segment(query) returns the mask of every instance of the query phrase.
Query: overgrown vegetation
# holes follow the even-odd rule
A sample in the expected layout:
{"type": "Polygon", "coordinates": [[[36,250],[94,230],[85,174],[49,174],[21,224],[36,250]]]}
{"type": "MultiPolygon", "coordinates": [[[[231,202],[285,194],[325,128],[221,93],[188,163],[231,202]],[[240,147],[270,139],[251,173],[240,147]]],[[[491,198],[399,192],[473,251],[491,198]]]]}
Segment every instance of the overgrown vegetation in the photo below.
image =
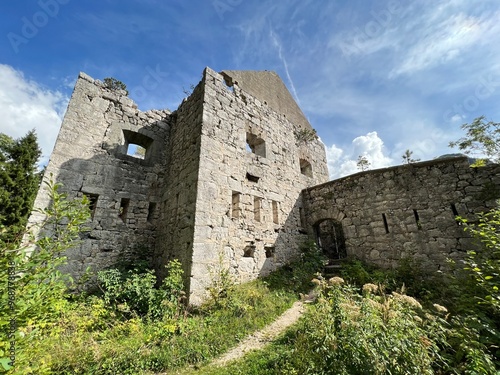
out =
{"type": "MultiPolygon", "coordinates": [[[[497,163],[500,162],[500,124],[492,121],[486,121],[485,116],[479,116],[470,123],[466,123],[461,126],[462,129],[466,131],[466,135],[458,140],[449,143],[449,147],[457,147],[461,150],[467,153],[476,154],[486,157],[497,163]]],[[[481,166],[485,164],[485,159],[478,159],[474,166],[481,166]]]]}
{"type": "Polygon", "coordinates": [[[106,88],[107,88],[111,90],[122,90],[126,92],[126,96],[128,93],[127,86],[123,82],[112,77],[106,77],[108,78],[104,78],[103,82],[106,88]]]}
{"type": "Polygon", "coordinates": [[[41,174],[38,170],[37,164],[41,151],[38,145],[36,135],[34,131],[30,131],[26,136],[16,140],[0,132],[0,248],[15,246],[20,240],[24,232],[28,216],[31,211],[33,204],[41,179],[41,174]]]}
{"type": "MultiPolygon", "coordinates": [[[[220,268],[213,277],[226,280],[208,289],[218,290],[200,309],[186,309],[182,282],[182,266],[175,260],[169,263],[167,276],[159,288],[155,288],[156,278],[152,271],[140,265],[131,269],[109,269],[98,273],[99,293],[91,295],[68,295],[66,285],[72,281],[58,271],[58,267],[65,263],[64,250],[73,244],[89,215],[86,199],[70,201],[59,190],[59,185],[48,182],[53,204],[44,212],[47,216],[45,236],[37,242],[38,248],[29,258],[25,249],[9,253],[10,258],[2,266],[1,281],[8,284],[8,261],[14,261],[16,265],[15,296],[17,329],[15,337],[15,367],[9,366],[9,336],[2,335],[0,370],[12,374],[135,374],[170,370],[190,365],[203,364],[235,345],[246,336],[270,323],[293,303],[300,293],[310,289],[312,276],[322,264],[321,254],[315,246],[303,246],[300,260],[266,278],[236,286],[229,277],[226,269],[220,268]]],[[[8,306],[2,307],[0,321],[3,328],[7,328],[13,315],[8,306]]],[[[6,291],[2,297],[8,300],[6,291]]]]}

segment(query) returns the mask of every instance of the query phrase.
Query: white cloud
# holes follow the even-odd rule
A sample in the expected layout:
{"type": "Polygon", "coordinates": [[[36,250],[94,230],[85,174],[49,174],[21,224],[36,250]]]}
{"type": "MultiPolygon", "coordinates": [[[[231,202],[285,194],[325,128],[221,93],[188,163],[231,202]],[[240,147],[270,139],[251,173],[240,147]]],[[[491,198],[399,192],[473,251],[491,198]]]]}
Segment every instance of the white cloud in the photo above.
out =
{"type": "Polygon", "coordinates": [[[69,99],[59,92],[43,88],[37,83],[24,77],[23,73],[7,65],[0,64],[0,110],[2,117],[0,124],[0,131],[14,138],[22,137],[30,130],[35,129],[38,137],[38,142],[42,150],[41,164],[46,164],[52,151],[67,104],[69,99]]]}
{"type": "Polygon", "coordinates": [[[394,163],[394,160],[389,157],[382,141],[376,132],[370,132],[365,135],[356,137],[348,148],[343,150],[334,144],[326,149],[327,159],[330,177],[332,179],[341,177],[358,172],[357,163],[358,156],[365,156],[371,164],[369,168],[373,169],[387,167],[394,163]]]}

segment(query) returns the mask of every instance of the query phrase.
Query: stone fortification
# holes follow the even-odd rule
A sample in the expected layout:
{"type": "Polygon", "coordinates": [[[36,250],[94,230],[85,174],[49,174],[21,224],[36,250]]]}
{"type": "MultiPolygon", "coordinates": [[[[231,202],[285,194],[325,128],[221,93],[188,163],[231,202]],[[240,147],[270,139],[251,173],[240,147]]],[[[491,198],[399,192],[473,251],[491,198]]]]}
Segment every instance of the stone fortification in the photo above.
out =
{"type": "MultiPolygon", "coordinates": [[[[477,169],[470,168],[466,158],[438,160],[364,172],[329,182],[324,146],[279,77],[274,72],[230,71],[216,72],[206,67],[201,81],[175,111],[161,110],[141,112],[124,91],[111,90],[102,83],[82,73],[78,79],[45,175],[53,175],[70,197],[89,196],[92,215],[89,232],[84,233],[80,244],[67,252],[69,262],[64,270],[78,279],[88,266],[94,272],[120,263],[133,264],[142,259],[155,268],[160,279],[165,276],[165,265],[175,257],[182,262],[191,304],[201,304],[211,280],[210,273],[226,267],[237,280],[243,282],[266,274],[297,256],[299,245],[310,236],[315,238],[322,249],[331,259],[351,255],[387,267],[395,266],[401,258],[412,257],[422,260],[429,271],[444,266],[447,257],[460,258],[469,247],[469,239],[454,219],[456,215],[469,216],[476,212],[492,207],[499,196],[500,166],[492,165],[477,169]],[[133,146],[142,149],[142,155],[133,151],[133,146]]],[[[41,187],[34,207],[46,207],[49,203],[46,189],[41,187]]],[[[43,219],[35,211],[30,218],[30,225],[43,219]]]]}
{"type": "MultiPolygon", "coordinates": [[[[163,278],[167,262],[175,257],[183,263],[191,303],[200,303],[210,280],[209,270],[224,265],[240,281],[250,280],[283,264],[297,253],[298,245],[305,237],[302,205],[300,194],[302,189],[328,180],[324,146],[317,138],[305,142],[296,137],[297,130],[312,128],[277,75],[270,72],[250,72],[228,71],[221,75],[207,67],[201,81],[175,111],[155,111],[141,112],[123,91],[110,90],[102,83],[82,73],[77,82],[54,149],[46,171],[46,176],[52,173],[56,181],[62,183],[69,197],[88,196],[91,202],[92,218],[89,231],[79,245],[68,252],[69,263],[65,270],[78,279],[89,265],[94,272],[119,263],[133,263],[139,260],[147,261],[163,278]],[[145,151],[143,156],[136,157],[129,145],[139,146],[145,151]]],[[[49,204],[46,190],[42,187],[35,202],[35,207],[44,207],[49,204]]],[[[29,220],[32,225],[41,219],[35,212],[29,220]]]]}
{"type": "Polygon", "coordinates": [[[446,265],[446,258],[459,259],[471,248],[470,239],[454,218],[458,215],[473,219],[473,214],[494,207],[496,199],[500,198],[500,165],[491,165],[480,168],[470,168],[467,158],[441,159],[384,169],[362,172],[304,190],[304,200],[310,232],[320,238],[331,247],[341,248],[343,255],[351,255],[385,267],[396,266],[401,258],[413,258],[422,261],[426,270],[435,271],[446,265]]]}

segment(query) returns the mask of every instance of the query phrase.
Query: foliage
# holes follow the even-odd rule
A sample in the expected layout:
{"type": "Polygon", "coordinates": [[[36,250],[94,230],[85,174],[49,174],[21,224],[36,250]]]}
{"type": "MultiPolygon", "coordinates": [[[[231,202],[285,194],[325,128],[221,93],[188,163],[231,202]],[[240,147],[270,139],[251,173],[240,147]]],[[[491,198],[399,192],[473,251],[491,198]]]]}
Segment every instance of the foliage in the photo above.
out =
{"type": "MultiPolygon", "coordinates": [[[[80,231],[90,215],[86,198],[79,200],[68,200],[66,194],[59,192],[60,185],[50,180],[44,182],[47,187],[51,203],[49,207],[38,211],[45,216],[40,236],[30,247],[16,248],[2,248],[3,255],[0,259],[0,282],[4,285],[10,285],[9,290],[13,292],[15,312],[13,316],[8,304],[2,304],[0,310],[1,344],[0,350],[5,350],[7,341],[6,332],[13,319],[17,328],[15,335],[17,368],[22,374],[25,358],[34,340],[50,331],[55,325],[60,314],[66,307],[67,303],[65,299],[67,285],[72,281],[68,276],[61,274],[58,268],[66,262],[64,251],[74,245],[80,231]],[[9,276],[9,271],[15,274],[9,276]]],[[[7,300],[7,290],[2,289],[2,300],[7,300]]]]}
{"type": "Polygon", "coordinates": [[[374,284],[365,285],[363,296],[351,288],[342,284],[343,280],[337,277],[328,282],[317,280],[319,296],[317,303],[306,314],[299,324],[269,348],[259,353],[251,354],[248,358],[230,365],[225,368],[208,368],[200,374],[343,374],[348,375],[363,374],[434,374],[441,369],[448,370],[446,362],[441,353],[449,328],[444,314],[424,310],[416,300],[408,296],[396,293],[387,296],[374,284]]]}
{"type": "Polygon", "coordinates": [[[183,273],[181,263],[177,260],[172,260],[167,266],[168,272],[167,276],[159,288],[154,288],[157,281],[153,270],[135,268],[131,270],[124,271],[114,268],[98,272],[97,278],[99,286],[103,293],[102,297],[105,303],[125,318],[129,319],[137,316],[142,318],[146,318],[152,320],[158,320],[167,316],[172,318],[178,316],[181,312],[183,304],[184,294],[183,290],[184,286],[182,277],[183,273]]]}
{"type": "Polygon", "coordinates": [[[491,306],[500,315],[500,207],[487,212],[477,214],[477,222],[471,222],[464,218],[458,218],[464,225],[464,229],[472,235],[480,244],[480,248],[476,251],[468,251],[468,256],[465,260],[466,269],[473,276],[477,283],[484,291],[485,296],[479,302],[491,306]]]}
{"type": "Polygon", "coordinates": [[[302,128],[304,129],[296,130],[294,131],[295,139],[296,137],[297,144],[307,144],[317,139],[318,139],[317,131],[314,129],[310,129],[302,128]]]}
{"type": "Polygon", "coordinates": [[[367,156],[359,155],[357,162],[357,168],[362,171],[368,170],[369,169],[371,164],[366,157],[367,156]]]}
{"type": "Polygon", "coordinates": [[[264,279],[272,288],[286,288],[300,295],[301,294],[309,292],[313,285],[311,282],[311,276],[321,272],[326,259],[321,250],[314,241],[307,241],[302,244],[299,249],[300,251],[299,258],[282,267],[264,279]]]}
{"type": "Polygon", "coordinates": [[[128,95],[128,93],[126,85],[122,82],[112,77],[108,77],[103,80],[105,87],[111,90],[122,90],[126,92],[126,95],[128,95]]]}
{"type": "Polygon", "coordinates": [[[0,246],[16,245],[20,241],[40,183],[41,175],[37,170],[37,162],[41,154],[41,151],[38,146],[36,135],[34,131],[30,131],[27,135],[15,141],[11,137],[0,133],[0,246]]]}
{"type": "Polygon", "coordinates": [[[167,317],[157,320],[152,320],[135,318],[125,319],[121,313],[109,308],[104,299],[94,296],[73,304],[71,308],[66,309],[58,325],[59,329],[54,334],[46,335],[34,344],[29,354],[32,366],[37,366],[43,362],[52,373],[63,374],[91,373],[96,374],[134,374],[172,370],[184,366],[202,364],[226,351],[251,333],[269,324],[291,306],[295,298],[295,293],[273,286],[263,280],[256,280],[252,282],[234,286],[230,297],[233,302],[220,308],[193,310],[189,316],[181,315],[173,318],[167,317]]]}
{"type": "Polygon", "coordinates": [[[412,159],[413,151],[410,150],[408,148],[402,156],[403,162],[403,164],[409,164],[414,163],[420,161],[420,159],[412,159]]]}
{"type": "MultiPolygon", "coordinates": [[[[484,155],[494,162],[500,162],[500,123],[496,123],[492,121],[485,122],[485,116],[479,116],[470,123],[466,123],[461,126],[462,129],[466,131],[466,136],[461,138],[456,141],[448,143],[450,147],[457,147],[461,150],[467,153],[479,153],[480,155],[484,155]]],[[[476,166],[480,166],[484,164],[484,160],[480,159],[476,166]]]]}

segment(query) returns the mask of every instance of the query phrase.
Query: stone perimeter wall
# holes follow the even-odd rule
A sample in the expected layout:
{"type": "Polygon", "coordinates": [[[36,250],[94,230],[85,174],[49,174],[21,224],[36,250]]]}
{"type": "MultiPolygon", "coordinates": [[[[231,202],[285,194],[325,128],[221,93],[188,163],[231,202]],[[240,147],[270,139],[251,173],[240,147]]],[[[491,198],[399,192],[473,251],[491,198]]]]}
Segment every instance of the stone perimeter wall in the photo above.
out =
{"type": "Polygon", "coordinates": [[[446,258],[459,259],[470,249],[470,239],[454,219],[456,214],[473,219],[473,214],[495,207],[495,199],[500,198],[500,165],[491,165],[480,168],[471,168],[466,158],[454,158],[412,164],[384,169],[363,172],[307,189],[303,191],[307,215],[308,226],[311,236],[318,223],[325,219],[332,219],[342,224],[348,254],[385,267],[394,267],[401,258],[412,257],[421,260],[430,272],[446,266],[446,258]]]}

